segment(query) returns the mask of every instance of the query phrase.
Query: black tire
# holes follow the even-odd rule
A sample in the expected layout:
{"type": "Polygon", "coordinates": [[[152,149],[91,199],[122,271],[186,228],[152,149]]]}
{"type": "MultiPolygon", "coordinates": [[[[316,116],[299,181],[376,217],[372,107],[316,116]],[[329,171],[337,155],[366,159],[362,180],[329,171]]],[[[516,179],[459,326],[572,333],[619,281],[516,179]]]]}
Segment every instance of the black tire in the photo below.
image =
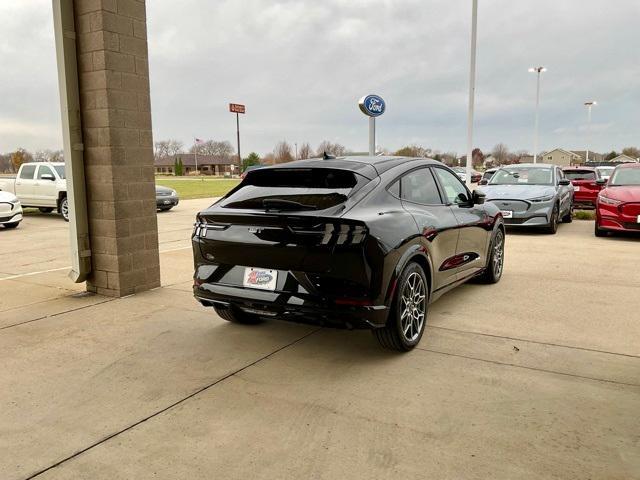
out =
{"type": "Polygon", "coordinates": [[[404,269],[399,279],[387,322],[384,327],[372,330],[372,333],[383,348],[404,352],[412,350],[420,341],[425,329],[428,313],[429,291],[428,283],[423,269],[417,262],[410,262],[404,269]],[[423,318],[420,322],[420,313],[423,318]]]}
{"type": "Polygon", "coordinates": [[[549,225],[545,228],[545,231],[550,234],[556,234],[558,228],[559,218],[559,208],[557,204],[554,206],[552,211],[549,225]]]}
{"type": "Polygon", "coordinates": [[[14,222],[10,223],[7,223],[3,224],[5,228],[10,229],[12,229],[17,228],[20,222],[14,222]]]}
{"type": "Polygon", "coordinates": [[[479,279],[482,283],[491,284],[497,283],[501,278],[503,272],[504,262],[504,254],[505,236],[503,230],[499,229],[496,234],[491,244],[486,267],[484,272],[480,275],[479,279]]]}
{"type": "Polygon", "coordinates": [[[58,211],[61,215],[65,221],[69,222],[69,208],[68,201],[67,197],[63,197],[59,204],[58,211]]]}
{"type": "Polygon", "coordinates": [[[39,211],[42,213],[51,213],[53,210],[53,208],[51,207],[39,207],[39,211]]]}
{"type": "Polygon", "coordinates": [[[223,319],[230,322],[234,323],[245,324],[256,324],[261,322],[260,317],[244,312],[239,309],[232,306],[225,307],[214,305],[214,309],[217,314],[223,319]]]}
{"type": "Polygon", "coordinates": [[[571,202],[567,213],[562,217],[562,222],[565,223],[572,223],[573,217],[573,202],[571,202]]]}
{"type": "Polygon", "coordinates": [[[594,223],[594,233],[596,237],[603,237],[607,236],[607,231],[599,228],[597,218],[594,223]]]}
{"type": "Polygon", "coordinates": [[[163,207],[159,208],[160,211],[165,212],[170,210],[174,207],[163,207]]]}

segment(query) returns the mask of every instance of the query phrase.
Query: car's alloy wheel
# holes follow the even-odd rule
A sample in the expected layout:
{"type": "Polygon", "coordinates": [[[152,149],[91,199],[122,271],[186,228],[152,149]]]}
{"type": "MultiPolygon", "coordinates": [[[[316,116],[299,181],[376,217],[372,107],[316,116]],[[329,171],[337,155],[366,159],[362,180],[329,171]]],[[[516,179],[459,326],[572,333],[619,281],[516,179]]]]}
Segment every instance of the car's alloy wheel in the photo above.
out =
{"type": "Polygon", "coordinates": [[[421,266],[415,262],[410,262],[405,268],[399,278],[395,297],[391,309],[389,318],[385,327],[372,330],[373,334],[382,346],[389,349],[401,351],[408,351],[414,348],[419,342],[424,332],[427,317],[428,295],[428,285],[425,274],[421,266]]]}
{"type": "Polygon", "coordinates": [[[500,228],[496,233],[488,253],[489,256],[486,268],[484,272],[479,278],[483,283],[497,283],[500,279],[502,275],[504,266],[504,256],[505,236],[503,231],[500,228]]]}
{"type": "Polygon", "coordinates": [[[69,210],[68,201],[67,197],[64,197],[60,203],[60,206],[59,211],[65,221],[69,221],[69,210]]]}
{"type": "Polygon", "coordinates": [[[424,324],[426,309],[425,298],[426,300],[426,287],[422,277],[416,272],[411,273],[404,286],[400,301],[401,314],[400,321],[403,334],[408,343],[416,340],[422,332],[424,324]]]}

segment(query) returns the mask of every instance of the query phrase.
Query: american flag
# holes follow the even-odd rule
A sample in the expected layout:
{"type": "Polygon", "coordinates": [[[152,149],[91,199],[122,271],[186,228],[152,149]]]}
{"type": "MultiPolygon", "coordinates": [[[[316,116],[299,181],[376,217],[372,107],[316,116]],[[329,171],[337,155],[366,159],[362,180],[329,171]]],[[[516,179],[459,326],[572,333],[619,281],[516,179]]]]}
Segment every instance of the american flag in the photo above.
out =
{"type": "Polygon", "coordinates": [[[198,144],[202,144],[205,142],[201,139],[197,138],[195,138],[195,143],[198,144]]]}

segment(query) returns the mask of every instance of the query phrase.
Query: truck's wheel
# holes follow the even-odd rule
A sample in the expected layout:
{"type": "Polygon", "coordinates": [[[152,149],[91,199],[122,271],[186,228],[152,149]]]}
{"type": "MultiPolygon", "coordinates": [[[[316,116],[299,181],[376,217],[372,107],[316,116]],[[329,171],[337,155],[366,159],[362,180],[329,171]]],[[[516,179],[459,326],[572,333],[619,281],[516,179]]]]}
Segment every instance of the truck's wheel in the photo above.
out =
{"type": "Polygon", "coordinates": [[[67,197],[64,197],[60,202],[58,211],[62,216],[64,220],[68,222],[69,220],[69,210],[68,201],[67,197]]]}
{"type": "Polygon", "coordinates": [[[372,330],[373,335],[384,348],[400,351],[408,351],[414,348],[419,342],[424,332],[426,323],[429,294],[428,285],[425,274],[421,266],[415,262],[410,262],[405,268],[400,276],[387,323],[384,327],[372,330]]]}
{"type": "Polygon", "coordinates": [[[39,207],[39,211],[42,213],[51,213],[53,210],[53,208],[49,207],[39,207]]]}

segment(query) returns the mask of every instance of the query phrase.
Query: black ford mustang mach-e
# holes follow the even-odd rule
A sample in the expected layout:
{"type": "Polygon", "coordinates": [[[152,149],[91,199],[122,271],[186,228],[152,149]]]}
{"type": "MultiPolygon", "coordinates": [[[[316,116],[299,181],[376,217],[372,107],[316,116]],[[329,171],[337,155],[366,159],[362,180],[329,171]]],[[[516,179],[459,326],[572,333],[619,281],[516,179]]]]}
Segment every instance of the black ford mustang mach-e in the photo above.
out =
{"type": "Polygon", "coordinates": [[[302,160],[251,171],[239,185],[210,207],[198,214],[192,238],[195,267],[193,294],[204,306],[213,306],[222,319],[246,324],[270,317],[288,320],[354,328],[369,328],[384,347],[404,351],[412,349],[420,340],[425,328],[428,304],[450,289],[477,276],[487,284],[499,281],[503,268],[505,232],[500,210],[477,192],[471,193],[451,169],[434,160],[397,157],[353,157],[302,160]]]}

